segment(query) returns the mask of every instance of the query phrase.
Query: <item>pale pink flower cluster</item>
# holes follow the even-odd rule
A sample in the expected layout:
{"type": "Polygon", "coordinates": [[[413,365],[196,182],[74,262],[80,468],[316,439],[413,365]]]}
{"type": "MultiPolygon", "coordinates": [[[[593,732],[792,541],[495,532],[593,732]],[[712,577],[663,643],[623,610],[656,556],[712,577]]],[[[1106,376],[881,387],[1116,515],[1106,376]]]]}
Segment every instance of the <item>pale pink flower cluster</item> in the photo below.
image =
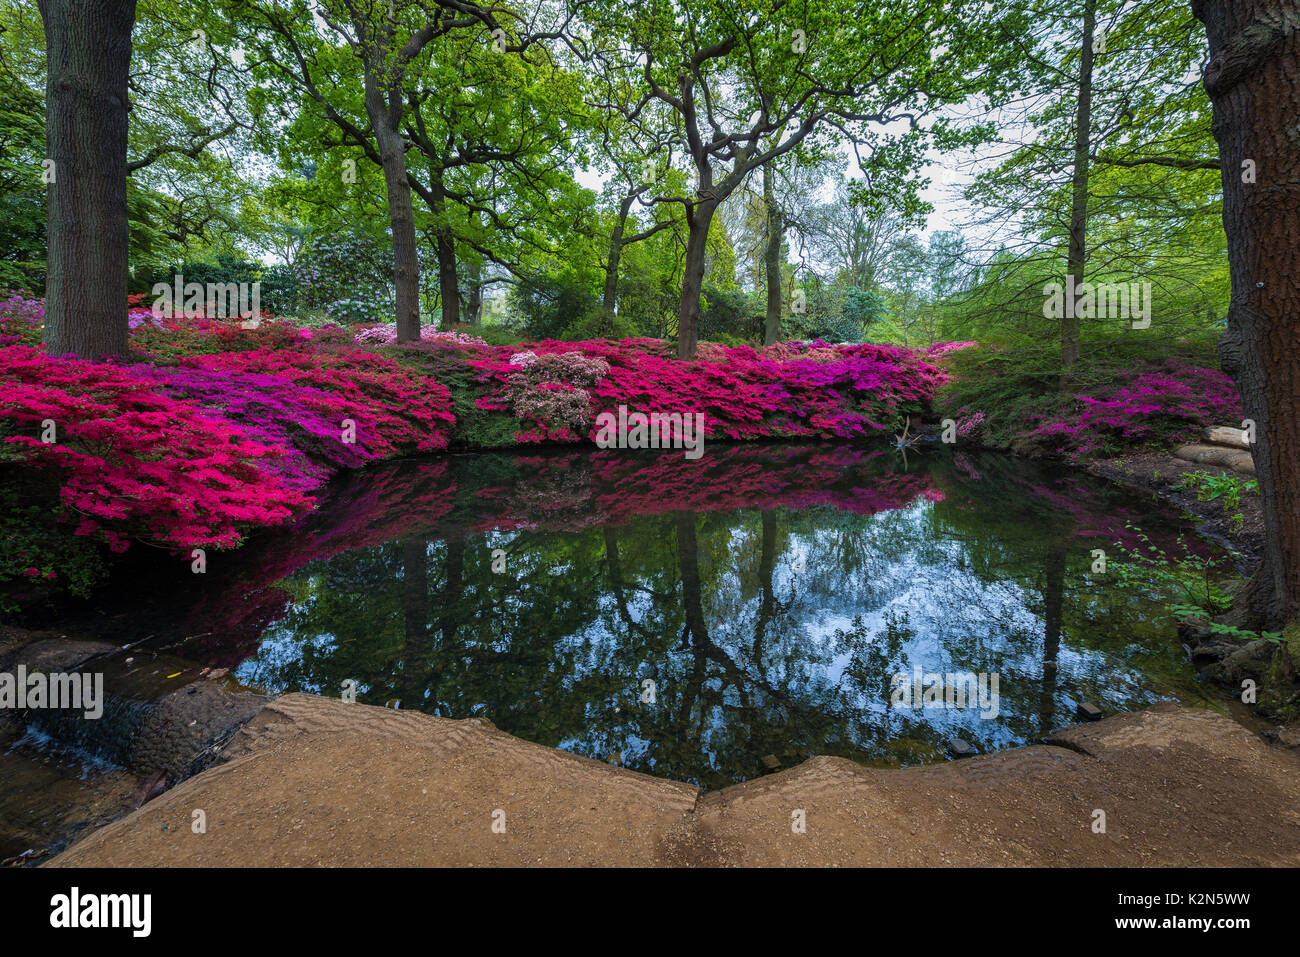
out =
{"type": "MultiPolygon", "coordinates": [[[[481,338],[455,331],[445,332],[430,326],[423,326],[421,330],[421,342],[439,341],[462,345],[485,346],[486,342],[481,338]]],[[[357,343],[373,345],[386,345],[396,343],[397,338],[396,323],[388,323],[367,328],[356,334],[354,338],[357,343]]]]}

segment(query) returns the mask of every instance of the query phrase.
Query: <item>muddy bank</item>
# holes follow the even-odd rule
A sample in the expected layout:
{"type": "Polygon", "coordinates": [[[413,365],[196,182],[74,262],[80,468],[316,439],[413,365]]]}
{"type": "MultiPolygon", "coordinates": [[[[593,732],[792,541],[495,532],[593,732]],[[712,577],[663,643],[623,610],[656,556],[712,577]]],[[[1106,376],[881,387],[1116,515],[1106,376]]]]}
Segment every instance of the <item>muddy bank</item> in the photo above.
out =
{"type": "Polygon", "coordinates": [[[1059,732],[1043,744],[926,768],[877,770],[835,758],[815,758],[787,771],[708,794],[686,784],[658,779],[513,738],[481,719],[451,720],[293,693],[270,703],[223,748],[221,762],[72,846],[47,866],[583,866],[942,865],[1153,866],[1300,866],[1300,756],[1267,744],[1224,716],[1168,704],[1059,732]]]}
{"type": "Polygon", "coordinates": [[[1264,521],[1258,493],[1243,494],[1239,507],[1230,510],[1222,499],[1200,500],[1194,492],[1180,488],[1185,475],[1196,472],[1208,473],[1215,476],[1231,476],[1246,482],[1250,477],[1238,475],[1227,467],[1189,462],[1167,452],[1147,451],[1112,459],[1099,459],[1088,462],[1084,468],[1090,474],[1151,492],[1175,504],[1199,520],[1196,531],[1236,553],[1238,570],[1244,577],[1252,574],[1259,563],[1264,537],[1264,521]],[[1233,519],[1238,513],[1241,517],[1240,522],[1233,519]]]}
{"type": "MultiPolygon", "coordinates": [[[[1240,625],[1237,613],[1231,610],[1212,618],[1186,618],[1180,623],[1179,632],[1184,647],[1202,679],[1245,699],[1263,717],[1280,725],[1265,735],[1280,744],[1300,740],[1300,623],[1290,625],[1277,642],[1236,637],[1216,629],[1214,625],[1240,625]]],[[[1262,510],[1257,492],[1243,495],[1238,506],[1232,509],[1221,499],[1200,500],[1195,493],[1180,488],[1183,476],[1196,471],[1248,480],[1226,467],[1187,461],[1164,452],[1145,452],[1117,459],[1094,461],[1087,466],[1089,473],[1147,490],[1175,503],[1200,520],[1197,532],[1233,550],[1241,580],[1222,583],[1230,595],[1258,568],[1265,534],[1262,510]]]]}
{"type": "Polygon", "coordinates": [[[0,845],[0,864],[27,864],[56,853],[83,833],[113,821],[213,763],[239,727],[269,700],[223,681],[224,673],[164,654],[142,651],[133,653],[109,642],[71,640],[54,634],[31,634],[7,627],[0,631],[0,673],[103,675],[98,718],[86,719],[84,710],[59,710],[48,708],[0,708],[0,819],[5,824],[0,845]],[[42,794],[38,805],[26,798],[32,793],[42,794]]]}

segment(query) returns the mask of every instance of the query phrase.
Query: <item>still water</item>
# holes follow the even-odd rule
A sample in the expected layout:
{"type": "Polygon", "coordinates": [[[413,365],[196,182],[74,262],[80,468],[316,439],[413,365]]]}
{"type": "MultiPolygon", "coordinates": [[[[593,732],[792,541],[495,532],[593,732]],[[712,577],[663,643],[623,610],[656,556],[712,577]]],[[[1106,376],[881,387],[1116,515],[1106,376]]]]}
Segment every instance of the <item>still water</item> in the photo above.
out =
{"type": "Polygon", "coordinates": [[[452,456],[372,470],[332,486],[320,509],[296,529],[240,550],[238,566],[206,586],[193,611],[219,627],[189,652],[229,666],[243,683],[277,692],[308,691],[337,697],[353,681],[360,701],[454,718],[481,716],[525,739],[708,788],[727,786],[823,753],[883,767],[945,760],[945,742],[957,736],[985,752],[1022,744],[1070,722],[1085,699],[1112,713],[1167,699],[1206,703],[1154,590],[1118,587],[1112,563],[1099,573],[1097,548],[1113,563],[1139,542],[1137,529],[1169,549],[1188,524],[1156,501],[1079,475],[1042,471],[1021,460],[933,451],[904,460],[898,452],[803,444],[713,447],[697,462],[675,453],[614,451],[452,456]],[[961,708],[908,706],[892,690],[912,683],[920,675],[971,674],[998,697],[961,708]]]}

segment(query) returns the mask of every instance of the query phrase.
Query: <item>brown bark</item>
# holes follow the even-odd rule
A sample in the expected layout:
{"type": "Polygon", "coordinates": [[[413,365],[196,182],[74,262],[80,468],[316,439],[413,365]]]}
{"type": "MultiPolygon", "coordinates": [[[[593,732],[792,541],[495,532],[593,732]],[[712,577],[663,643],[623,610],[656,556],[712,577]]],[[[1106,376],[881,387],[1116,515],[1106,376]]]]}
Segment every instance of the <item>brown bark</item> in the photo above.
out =
{"type": "Polygon", "coordinates": [[[698,200],[691,209],[688,216],[688,235],[684,266],[683,286],[678,318],[677,355],[678,359],[691,359],[695,357],[698,340],[698,329],[701,293],[704,275],[708,233],[713,215],[719,203],[714,199],[698,200]]]}
{"type": "MultiPolygon", "coordinates": [[[[1067,274],[1072,277],[1076,297],[1083,281],[1087,252],[1086,238],[1091,130],[1091,101],[1093,73],[1096,0],[1085,0],[1077,105],[1072,183],[1072,203],[1067,258],[1067,274]]],[[[1081,325],[1075,300],[1064,312],[1061,321],[1061,367],[1060,388],[1062,392],[1071,392],[1078,360],[1081,325]]]]}
{"type": "Polygon", "coordinates": [[[448,330],[460,321],[460,302],[457,272],[455,237],[446,222],[446,194],[441,169],[435,169],[431,172],[428,204],[437,222],[435,229],[436,240],[435,244],[439,279],[439,293],[441,305],[441,328],[448,330]]]}
{"type": "Polygon", "coordinates": [[[615,314],[621,255],[626,224],[635,194],[628,194],[621,201],[618,216],[610,240],[605,273],[605,279],[602,300],[602,319],[607,324],[611,324],[615,314]]]}
{"type": "Polygon", "coordinates": [[[763,168],[763,185],[766,214],[766,232],[765,263],[767,294],[766,299],[766,314],[764,332],[764,345],[772,345],[779,340],[782,308],[781,299],[780,253],[783,236],[783,225],[781,211],[775,199],[772,183],[772,171],[769,164],[763,168]]]}
{"type": "Polygon", "coordinates": [[[51,354],[75,353],[88,359],[127,354],[127,289],[129,232],[126,194],[129,66],[136,0],[40,0],[39,7],[45,28],[48,68],[46,92],[46,154],[53,163],[54,180],[47,185],[47,277],[44,340],[51,354]]]}
{"type": "Polygon", "coordinates": [[[366,12],[359,5],[348,3],[358,41],[355,48],[363,63],[364,103],[375,139],[384,176],[394,252],[395,317],[398,342],[411,342],[420,340],[419,267],[413,206],[405,152],[407,145],[400,131],[404,103],[403,88],[405,66],[426,41],[432,26],[424,30],[401,49],[392,65],[387,62],[393,37],[392,22],[378,33],[368,21],[366,12]]]}
{"type": "Polygon", "coordinates": [[[439,289],[441,305],[441,328],[449,329],[459,322],[460,310],[460,299],[456,268],[455,238],[447,231],[443,231],[438,237],[436,245],[439,275],[439,289]]]}
{"type": "Polygon", "coordinates": [[[366,64],[366,106],[379,149],[385,182],[394,253],[394,281],[396,292],[396,329],[398,342],[412,342],[420,340],[419,289],[419,270],[412,198],[408,181],[404,142],[371,64],[366,64]]]}
{"type": "Polygon", "coordinates": [[[1255,624],[1274,627],[1300,618],[1300,291],[1295,280],[1300,269],[1300,144],[1293,135],[1295,119],[1300,113],[1300,12],[1294,2],[1243,0],[1229,4],[1193,0],[1192,11],[1206,26],[1211,57],[1203,82],[1213,105],[1213,131],[1219,146],[1223,172],[1223,219],[1227,235],[1232,294],[1227,321],[1238,367],[1236,377],[1246,417],[1255,421],[1253,453],[1265,523],[1263,561],[1245,596],[1255,624]],[[1256,163],[1255,183],[1243,183],[1242,168],[1247,159],[1256,163]]]}

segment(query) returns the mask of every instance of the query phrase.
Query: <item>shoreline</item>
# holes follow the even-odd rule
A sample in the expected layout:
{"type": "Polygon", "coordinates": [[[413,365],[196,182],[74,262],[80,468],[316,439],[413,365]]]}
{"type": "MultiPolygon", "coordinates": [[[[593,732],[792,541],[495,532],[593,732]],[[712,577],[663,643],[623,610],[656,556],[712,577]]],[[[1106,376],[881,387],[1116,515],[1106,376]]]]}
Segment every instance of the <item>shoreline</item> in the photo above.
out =
{"type": "Polygon", "coordinates": [[[515,738],[480,718],[453,720],[292,693],[270,701],[229,742],[215,764],[128,815],[89,834],[44,866],[589,866],[1300,866],[1300,755],[1269,746],[1226,716],[1168,703],[1058,731],[1041,743],[934,766],[875,770],[840,758],[816,757],[788,770],[714,792],[616,767],[515,738]]]}
{"type": "MultiPolygon", "coordinates": [[[[205,758],[202,764],[193,763],[196,759],[194,754],[190,754],[179,765],[174,754],[171,760],[171,768],[159,778],[159,769],[151,766],[139,770],[138,787],[129,795],[130,803],[128,807],[119,803],[117,814],[110,814],[107,821],[102,817],[72,837],[72,844],[64,848],[60,853],[66,853],[100,832],[112,828],[118,822],[134,817],[146,806],[151,806],[161,798],[183,787],[189,782],[219,769],[232,761],[240,753],[238,749],[231,751],[237,741],[247,739],[244,727],[260,727],[259,723],[264,715],[284,714],[284,707],[277,703],[286,699],[300,697],[291,695],[280,698],[267,699],[246,693],[233,695],[227,690],[220,687],[221,682],[205,681],[193,681],[192,677],[186,679],[199,686],[204,693],[204,700],[210,702],[207,714],[211,714],[210,700],[214,697],[210,692],[217,692],[216,698],[232,698],[243,699],[237,704],[226,703],[221,706],[227,709],[225,721],[216,735],[209,733],[204,738],[202,751],[221,752],[218,756],[205,758]],[[192,762],[188,771],[180,772],[180,767],[185,761],[192,762]]],[[[1131,486],[1173,501],[1191,514],[1204,520],[1208,517],[1204,513],[1217,503],[1184,502],[1173,488],[1174,480],[1168,479],[1159,484],[1151,477],[1155,467],[1140,468],[1134,465],[1131,456],[1117,460],[1102,460],[1086,463],[1081,470],[1098,478],[1131,486]],[[1191,505],[1210,506],[1198,509],[1191,505]],[[1162,484],[1163,488],[1155,486],[1162,484]]],[[[814,779],[825,773],[835,777],[843,777],[844,767],[833,773],[826,768],[842,765],[872,774],[889,773],[889,771],[860,766],[841,759],[813,758],[790,770],[766,776],[720,791],[696,794],[695,804],[704,807],[721,799],[715,796],[734,791],[740,794],[736,789],[746,788],[789,776],[801,779],[810,773],[814,779]]],[[[1002,760],[1008,768],[1017,767],[1023,759],[1002,757],[1022,751],[1031,751],[1048,745],[1027,745],[1022,747],[980,756],[974,766],[979,767],[984,762],[996,759],[1002,760]]],[[[1154,453],[1143,453],[1136,457],[1145,462],[1149,459],[1154,462],[1177,462],[1189,471],[1199,468],[1171,457],[1160,457],[1154,453]]],[[[936,771],[941,768],[964,766],[972,762],[963,761],[914,768],[896,769],[908,774],[924,771],[936,771]]],[[[1074,746],[1069,743],[1075,739],[1066,734],[1055,746],[1069,748],[1074,746]]],[[[549,752],[555,750],[534,745],[511,738],[519,744],[549,752]]],[[[666,784],[695,789],[692,785],[679,785],[666,779],[648,778],[666,784]]],[[[1263,744],[1258,735],[1248,731],[1249,737],[1257,744],[1263,744]]],[[[302,751],[302,759],[310,761],[310,747],[302,751]]],[[[1285,737],[1280,743],[1294,747],[1298,744],[1285,737]]],[[[467,454],[468,450],[448,450],[445,454],[467,454]]],[[[419,714],[415,712],[401,712],[404,718],[419,714]]],[[[555,755],[566,755],[571,758],[576,757],[565,752],[555,751],[555,755]]],[[[202,738],[205,729],[201,726],[196,733],[202,738]]],[[[375,727],[385,725],[388,719],[381,719],[375,727]]],[[[1276,730],[1270,735],[1276,742],[1279,736],[1276,730]]],[[[1283,753],[1281,748],[1273,747],[1268,750],[1283,753]]],[[[382,708],[377,710],[389,714],[398,714],[398,712],[387,712],[382,708]]],[[[336,700],[321,698],[320,702],[330,702],[336,700]]],[[[387,741],[387,733],[381,733],[380,737],[387,741]]],[[[384,743],[382,748],[390,750],[390,744],[384,743]]],[[[1186,711],[1195,710],[1179,706],[1174,706],[1186,711]]],[[[307,707],[303,713],[311,712],[313,707],[307,707]]],[[[437,721],[448,721],[451,719],[431,719],[437,721]]],[[[200,724],[206,719],[200,714],[200,724]]],[[[356,755],[348,760],[360,760],[356,755]]],[[[185,688],[175,691],[178,696],[185,688]]],[[[626,774],[634,774],[637,772],[621,771],[626,774]]],[[[604,768],[597,762],[588,762],[604,768]]],[[[373,707],[362,705],[357,707],[366,708],[373,707]]],[[[1257,713],[1252,711],[1252,715],[1258,718],[1257,713]]],[[[1141,714],[1146,712],[1134,712],[1131,714],[1141,714]]],[[[464,722],[450,722],[455,725],[464,722]]],[[[1185,494],[1183,498],[1193,498],[1185,494]]],[[[1119,717],[1106,720],[1114,721],[1119,717]]],[[[1001,454],[1013,454],[1005,451],[1001,454]]],[[[505,735],[493,729],[497,734],[505,735]]],[[[302,708],[295,708],[295,713],[302,708]]],[[[190,717],[187,710],[185,716],[190,717]]],[[[1203,533],[1199,527],[1197,531],[1203,533]]],[[[1270,736],[1267,732],[1265,738],[1270,736]]]]}

